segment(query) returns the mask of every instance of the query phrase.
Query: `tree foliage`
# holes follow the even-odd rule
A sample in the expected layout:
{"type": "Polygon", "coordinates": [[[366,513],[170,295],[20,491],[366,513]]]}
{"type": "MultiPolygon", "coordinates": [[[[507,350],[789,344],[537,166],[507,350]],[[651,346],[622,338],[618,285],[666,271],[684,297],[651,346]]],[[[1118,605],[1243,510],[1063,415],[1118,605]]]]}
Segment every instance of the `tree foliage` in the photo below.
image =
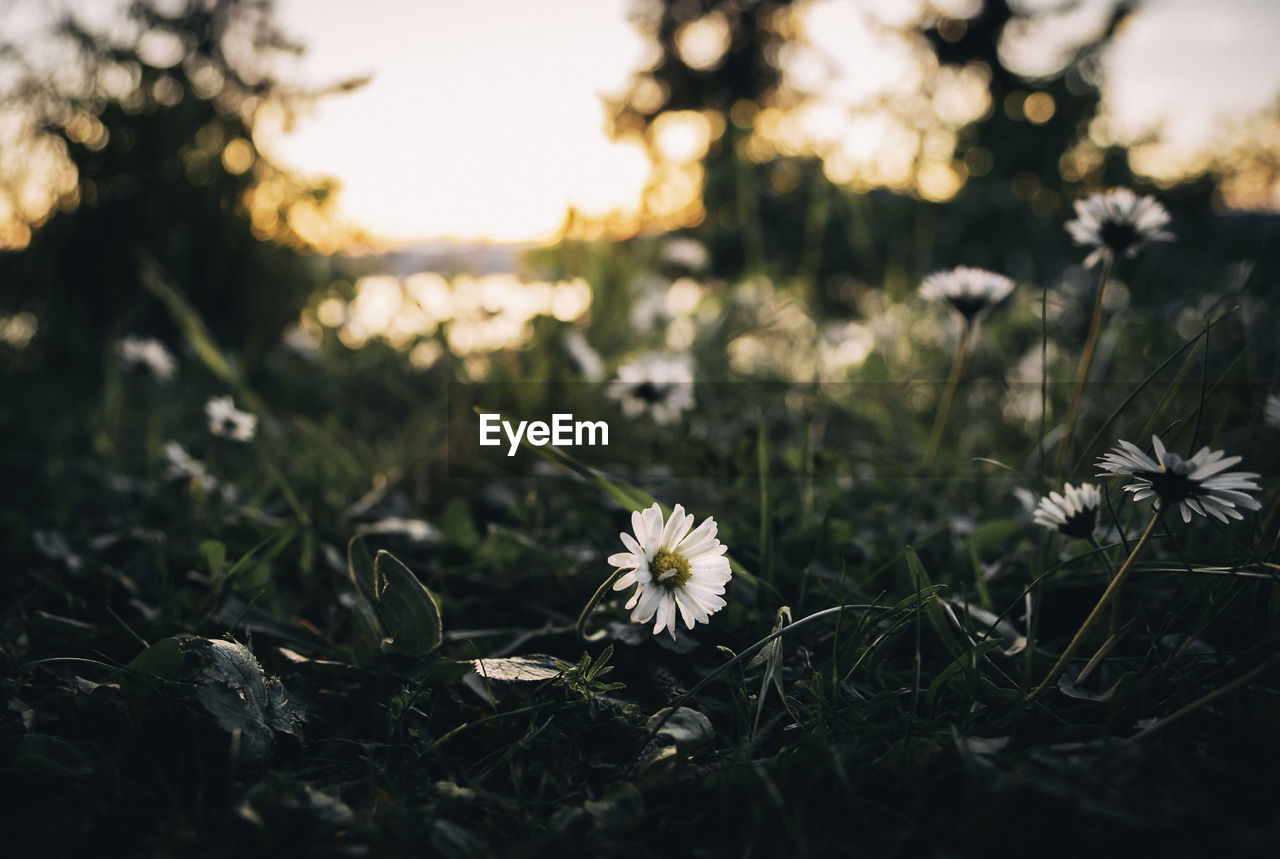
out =
{"type": "Polygon", "coordinates": [[[334,189],[330,183],[308,184],[268,161],[254,140],[254,118],[267,105],[290,112],[320,94],[292,88],[271,73],[281,56],[301,51],[274,24],[269,0],[188,0],[178,5],[139,0],[128,5],[127,27],[102,33],[70,11],[62,15],[41,46],[61,59],[55,71],[22,54],[22,75],[5,96],[5,111],[28,120],[25,144],[62,154],[47,181],[60,190],[47,213],[28,213],[34,233],[27,248],[0,255],[1,304],[35,311],[43,330],[44,357],[67,371],[95,360],[104,344],[127,332],[169,332],[162,307],[139,284],[138,253],[147,253],[189,297],[221,342],[244,349],[249,360],[296,315],[314,278],[304,255],[308,240],[293,226],[295,206],[321,214],[334,189]]]}

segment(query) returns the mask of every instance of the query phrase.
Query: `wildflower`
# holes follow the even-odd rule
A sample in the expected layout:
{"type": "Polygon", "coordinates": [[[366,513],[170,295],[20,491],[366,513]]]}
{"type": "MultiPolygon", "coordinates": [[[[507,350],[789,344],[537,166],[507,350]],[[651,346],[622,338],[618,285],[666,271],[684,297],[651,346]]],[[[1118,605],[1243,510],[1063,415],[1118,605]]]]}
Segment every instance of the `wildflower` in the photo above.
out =
{"type": "Polygon", "coordinates": [[[1224,471],[1241,460],[1240,456],[1226,457],[1224,451],[1211,451],[1206,445],[1188,460],[1166,450],[1159,436],[1152,436],[1155,460],[1148,456],[1134,444],[1121,440],[1114,450],[1099,459],[1100,477],[1129,476],[1136,480],[1123,488],[1137,501],[1156,496],[1159,510],[1178,505],[1184,522],[1190,522],[1192,513],[1214,516],[1225,523],[1229,518],[1244,519],[1237,507],[1253,510],[1259,509],[1262,504],[1248,493],[1259,491],[1256,473],[1224,471]]]}
{"type": "Polygon", "coordinates": [[[970,324],[1005,299],[1012,291],[1014,284],[1009,278],[983,269],[961,266],[948,271],[933,273],[925,279],[918,290],[921,297],[931,301],[945,301],[970,324]]]}
{"type": "Polygon", "coordinates": [[[255,415],[237,410],[230,396],[212,398],[206,403],[205,410],[208,418],[210,431],[213,435],[247,443],[255,436],[257,419],[255,415]]]}
{"type": "Polygon", "coordinates": [[[321,353],[321,338],[313,327],[305,327],[297,322],[286,327],[282,335],[282,343],[302,357],[310,361],[318,360],[321,353]]]}
{"type": "Polygon", "coordinates": [[[590,344],[583,333],[577,329],[572,329],[563,336],[562,343],[569,356],[584,379],[591,382],[597,382],[602,380],[604,375],[604,369],[602,360],[599,354],[590,344]]]}
{"type": "Polygon", "coordinates": [[[37,529],[32,531],[31,535],[36,548],[41,554],[50,559],[64,563],[71,572],[78,572],[82,566],[81,558],[72,549],[69,543],[63,534],[55,530],[47,530],[37,529]]]}
{"type": "Polygon", "coordinates": [[[656,616],[655,635],[666,629],[675,638],[676,611],[690,630],[696,622],[707,623],[709,616],[727,604],[721,597],[731,576],[729,561],[723,556],[727,548],[716,539],[717,527],[715,520],[710,517],[691,531],[694,517],[677,504],[665,524],[660,507],[656,502],[648,509],[632,513],[632,527],[635,536],[624,532],[619,535],[627,551],[610,556],[607,562],[626,571],[612,587],[620,591],[635,584],[636,588],[626,604],[633,622],[646,623],[656,616]]]}
{"type": "Polygon", "coordinates": [[[928,444],[922,462],[926,468],[932,463],[940,445],[943,432],[947,424],[953,400],[959,385],[963,368],[977,336],[979,319],[1010,295],[1014,285],[1009,278],[986,270],[961,266],[945,272],[936,272],[925,278],[919,289],[920,296],[931,301],[946,301],[961,317],[963,322],[948,380],[936,413],[928,444]]]}
{"type": "Polygon", "coordinates": [[[1280,428],[1280,394],[1272,394],[1267,397],[1264,412],[1264,418],[1267,424],[1275,428],[1280,428]]]}
{"type": "Polygon", "coordinates": [[[1044,527],[1051,528],[1068,537],[1079,539],[1089,539],[1096,525],[1097,515],[1101,502],[1101,492],[1095,484],[1085,483],[1077,487],[1068,483],[1064,487],[1063,493],[1053,492],[1040,500],[1033,514],[1034,521],[1044,527]]]}
{"type": "Polygon", "coordinates": [[[665,353],[650,352],[633,359],[619,368],[617,378],[609,384],[607,393],[610,398],[618,400],[624,414],[631,419],[647,412],[657,424],[669,424],[677,421],[682,413],[694,406],[692,365],[688,357],[665,353]]]}
{"type": "Polygon", "coordinates": [[[1092,194],[1086,200],[1074,202],[1077,218],[1064,225],[1076,243],[1095,248],[1085,261],[1085,267],[1092,267],[1108,252],[1133,258],[1148,241],[1171,241],[1175,236],[1163,228],[1170,222],[1170,215],[1162,205],[1150,196],[1139,197],[1129,188],[1117,188],[1102,193],[1092,194]]]}
{"type": "Polygon", "coordinates": [[[226,504],[235,504],[239,495],[236,488],[229,483],[221,484],[208,470],[204,463],[192,457],[177,441],[170,440],[165,443],[164,452],[168,465],[165,476],[169,480],[187,480],[196,492],[212,494],[217,493],[226,504]]]}
{"type": "Polygon", "coordinates": [[[647,334],[669,323],[672,317],[667,306],[667,292],[671,284],[669,280],[658,275],[646,273],[638,278],[633,285],[634,297],[630,310],[630,323],[637,332],[647,334]]]}
{"type": "Polygon", "coordinates": [[[408,519],[397,517],[391,517],[359,525],[355,528],[356,534],[402,534],[410,540],[417,542],[434,542],[440,538],[440,532],[435,526],[422,519],[408,519]]]}
{"type": "Polygon", "coordinates": [[[158,381],[169,382],[176,373],[176,363],[172,355],[159,340],[129,336],[121,339],[117,345],[117,352],[124,365],[145,367],[158,381]]]}
{"type": "Polygon", "coordinates": [[[168,465],[166,472],[166,478],[170,480],[189,480],[194,484],[206,490],[211,491],[217,487],[217,481],[208,471],[205,465],[191,456],[177,441],[170,440],[165,443],[164,452],[168,465]]]}

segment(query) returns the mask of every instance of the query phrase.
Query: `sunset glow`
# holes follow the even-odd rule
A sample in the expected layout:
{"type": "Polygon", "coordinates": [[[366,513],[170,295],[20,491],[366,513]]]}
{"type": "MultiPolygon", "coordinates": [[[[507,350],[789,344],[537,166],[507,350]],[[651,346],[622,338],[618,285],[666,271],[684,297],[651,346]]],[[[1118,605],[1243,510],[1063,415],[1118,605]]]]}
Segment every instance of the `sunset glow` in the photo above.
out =
{"type": "Polygon", "coordinates": [[[569,205],[594,214],[636,207],[648,172],[648,162],[639,144],[609,141],[602,96],[622,92],[630,71],[642,62],[647,46],[625,19],[626,0],[516,3],[486,0],[465,3],[419,2],[350,3],[343,0],[289,0],[279,6],[282,19],[308,45],[296,71],[311,84],[320,85],[349,77],[372,75],[371,83],[352,94],[325,98],[286,135],[277,117],[267,116],[258,128],[266,152],[308,174],[333,176],[341,182],[340,206],[345,215],[381,238],[409,240],[431,236],[502,240],[549,239],[562,223],[569,205]]]}

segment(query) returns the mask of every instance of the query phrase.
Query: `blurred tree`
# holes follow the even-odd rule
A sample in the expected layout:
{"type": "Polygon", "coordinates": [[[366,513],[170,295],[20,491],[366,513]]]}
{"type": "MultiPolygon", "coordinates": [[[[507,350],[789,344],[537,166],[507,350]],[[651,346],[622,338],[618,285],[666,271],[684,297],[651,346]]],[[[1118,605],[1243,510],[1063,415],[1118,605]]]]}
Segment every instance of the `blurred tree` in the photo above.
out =
{"type": "MultiPolygon", "coordinates": [[[[1044,46],[1046,32],[1063,16],[1079,10],[1078,0],[1030,8],[1003,0],[984,0],[977,14],[967,18],[931,16],[916,25],[943,69],[976,69],[987,79],[990,105],[983,115],[959,130],[955,156],[965,181],[955,200],[962,208],[980,210],[996,220],[976,225],[973,219],[956,223],[955,241],[974,254],[996,231],[1025,246],[1033,242],[1036,223],[1026,221],[1027,211],[1052,220],[1053,231],[1070,210],[1070,201],[1101,185],[1133,184],[1133,178],[1122,150],[1102,148],[1090,135],[1090,122],[1098,115],[1101,52],[1138,5],[1137,0],[1112,0],[1097,12],[1095,28],[1048,51],[1044,46]],[[1037,45],[1041,45],[1032,68],[1017,61],[1037,45]]],[[[975,260],[983,264],[1001,265],[1003,260],[975,260]]]]}
{"type": "Polygon", "coordinates": [[[185,293],[218,338],[253,359],[298,312],[315,277],[303,251],[315,242],[333,186],[308,184],[269,163],[252,137],[255,114],[267,107],[291,111],[322,93],[289,88],[270,73],[280,55],[301,51],[273,25],[271,0],[136,0],[112,27],[92,28],[67,11],[40,46],[41,64],[10,45],[6,56],[23,70],[0,107],[27,122],[25,145],[30,153],[55,153],[38,174],[21,177],[44,185],[52,205],[48,212],[24,212],[32,233],[28,246],[0,254],[0,306],[34,310],[43,332],[36,342],[50,366],[70,371],[97,363],[104,345],[124,333],[173,331],[160,304],[143,290],[138,277],[138,251],[147,252],[185,293]],[[48,69],[49,55],[59,57],[59,68],[48,69]]]}
{"type": "Polygon", "coordinates": [[[632,20],[639,30],[654,41],[659,52],[655,64],[634,74],[629,92],[612,103],[613,134],[646,133],[661,114],[671,111],[714,111],[727,121],[736,103],[758,104],[777,90],[782,78],[777,63],[778,50],[787,38],[786,15],[794,0],[641,0],[633,5],[632,20]]]}
{"type": "Polygon", "coordinates": [[[1089,138],[1089,124],[1099,109],[1098,56],[1136,6],[1136,0],[1113,0],[1092,10],[1097,26],[1080,28],[1033,69],[1018,63],[1018,48],[1082,6],[1075,0],[1045,6],[989,0],[967,4],[921,3],[900,34],[917,50],[924,104],[930,104],[942,77],[965,75],[985,82],[988,108],[975,118],[957,122],[936,117],[943,138],[955,141],[951,154],[926,151],[919,99],[883,100],[866,109],[899,113],[915,148],[905,153],[917,173],[891,191],[877,191],[875,181],[833,182],[820,144],[806,154],[764,139],[760,116],[794,110],[812,96],[791,85],[786,60],[790,48],[803,45],[804,15],[819,4],[733,0],[637,0],[634,17],[639,28],[653,40],[658,59],[633,77],[629,91],[612,104],[614,135],[639,135],[648,145],[655,167],[650,187],[650,226],[691,227],[712,246],[716,274],[733,279],[756,270],[799,283],[821,304],[848,304],[849,281],[912,283],[924,266],[959,261],[1005,268],[1010,244],[1026,245],[1048,223],[1026,218],[1027,211],[1058,220],[1084,187],[1132,181],[1123,152],[1103,150],[1089,138]],[[693,166],[676,164],[661,140],[670,116],[699,132],[705,141],[693,166]],[[943,174],[942,190],[925,182],[928,171],[943,174]],[[1003,247],[985,240],[1003,231],[1012,241],[1003,247]],[[688,208],[673,217],[676,202],[684,199],[688,208]],[[952,200],[946,215],[933,203],[952,200]]]}

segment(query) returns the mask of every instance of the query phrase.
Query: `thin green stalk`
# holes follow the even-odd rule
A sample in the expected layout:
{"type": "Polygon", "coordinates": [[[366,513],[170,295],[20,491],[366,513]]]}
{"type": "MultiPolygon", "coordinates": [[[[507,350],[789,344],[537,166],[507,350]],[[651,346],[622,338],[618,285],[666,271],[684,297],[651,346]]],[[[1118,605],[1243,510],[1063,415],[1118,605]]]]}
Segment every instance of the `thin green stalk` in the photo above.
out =
{"type": "MultiPolygon", "coordinates": [[[[1110,631],[1113,635],[1120,629],[1121,599],[1118,593],[1111,604],[1110,631]]],[[[1098,542],[1095,536],[1091,533],[1088,537],[1088,541],[1104,560],[1110,574],[1114,577],[1115,571],[1109,556],[1098,542]]]]}
{"type": "Polygon", "coordinates": [[[768,473],[769,465],[767,432],[762,412],[758,417],[757,430],[757,466],[759,470],[759,544],[761,575],[767,582],[772,580],[771,511],[771,504],[768,473]]]}
{"type": "Polygon", "coordinates": [[[594,641],[600,639],[606,634],[604,630],[599,630],[587,636],[584,631],[589,615],[595,607],[604,597],[612,586],[623,574],[624,570],[620,568],[615,570],[603,583],[587,603],[580,615],[575,628],[577,636],[584,641],[594,641]]]}
{"type": "Polygon", "coordinates": [[[1224,686],[1210,692],[1168,716],[1145,728],[1131,737],[1132,740],[1141,740],[1177,721],[1189,714],[1210,704],[1228,695],[1259,677],[1280,660],[1280,652],[1276,652],[1258,666],[1224,686]]]}
{"type": "Polygon", "coordinates": [[[1082,644],[1088,632],[1116,593],[1122,583],[1134,566],[1136,560],[1149,540],[1161,515],[1158,510],[1153,515],[1142,535],[1132,551],[1056,663],[1042,682],[1027,698],[1028,703],[1033,702],[1041,697],[1056,681],[1066,668],[1070,661],[1082,644]]]}
{"type": "Polygon", "coordinates": [[[260,460],[273,480],[281,491],[290,507],[293,511],[298,522],[305,528],[310,528],[310,519],[309,514],[284,474],[275,464],[268,453],[259,447],[260,460]]]}
{"type": "Polygon", "coordinates": [[[971,349],[975,324],[965,320],[958,343],[952,366],[936,416],[924,458],[922,463],[926,468],[931,465],[936,454],[946,425],[965,362],[971,349]]]}
{"type": "Polygon", "coordinates": [[[1069,454],[1071,437],[1079,405],[1100,332],[1103,313],[1105,288],[1108,284],[1114,261],[1114,254],[1108,249],[1104,254],[1103,265],[1097,290],[1091,324],[1080,359],[1072,397],[1064,425],[1064,430],[1059,450],[1057,471],[1061,476],[1069,454]]]}
{"type": "Polygon", "coordinates": [[[648,738],[656,736],[663,726],[684,703],[733,667],[745,662],[770,643],[824,617],[848,610],[870,610],[876,608],[876,604],[845,604],[818,611],[772,632],[737,654],[709,673],[691,688],[669,705],[661,719],[649,729],[648,738]]]}
{"type": "Polygon", "coordinates": [[[1262,542],[1267,539],[1267,534],[1272,534],[1271,539],[1274,541],[1279,534],[1273,533],[1273,529],[1280,514],[1280,495],[1279,493],[1273,502],[1255,540],[1255,550],[1262,546],[1262,542]]]}

